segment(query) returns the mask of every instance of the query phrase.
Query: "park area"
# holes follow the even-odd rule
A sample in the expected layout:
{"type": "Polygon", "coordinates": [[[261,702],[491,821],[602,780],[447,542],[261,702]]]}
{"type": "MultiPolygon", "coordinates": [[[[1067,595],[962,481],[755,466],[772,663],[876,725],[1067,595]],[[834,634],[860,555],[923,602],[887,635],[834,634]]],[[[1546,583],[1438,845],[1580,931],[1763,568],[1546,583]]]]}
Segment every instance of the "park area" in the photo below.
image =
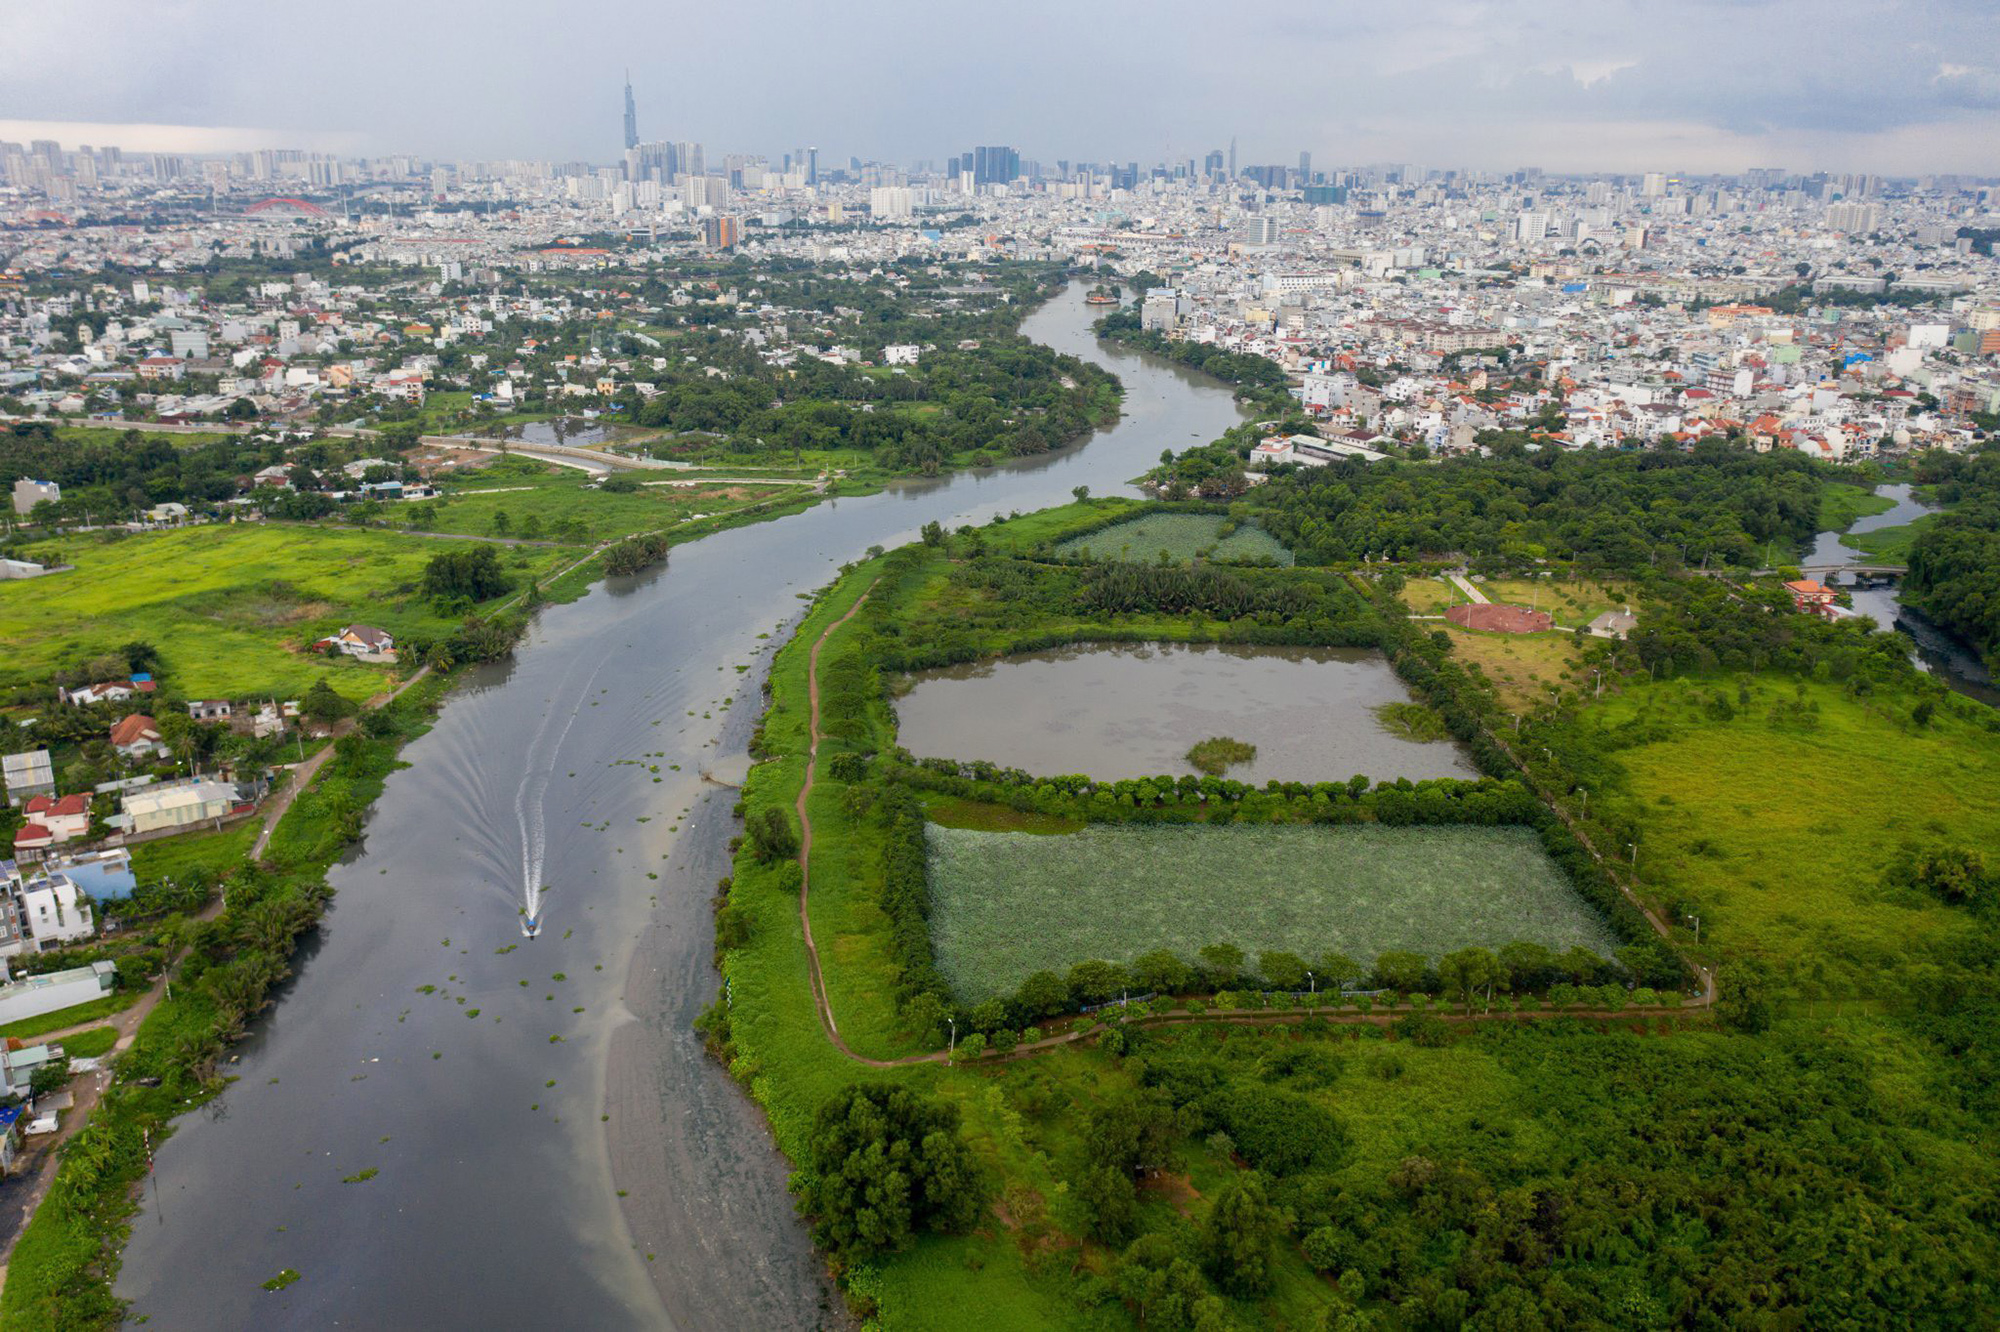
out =
{"type": "Polygon", "coordinates": [[[1092,557],[1139,563],[1154,563],[1164,554],[1171,562],[1186,563],[1198,557],[1218,561],[1265,562],[1289,567],[1295,561],[1290,550],[1253,522],[1240,523],[1219,514],[1187,513],[1155,513],[1091,532],[1058,544],[1056,553],[1076,557],[1092,557]]]}
{"type": "Polygon", "coordinates": [[[1479,827],[1286,826],[1162,827],[1099,824],[1068,835],[975,831],[931,825],[927,830],[932,933],[941,970],[965,1004],[1012,991],[1037,970],[1065,971],[1080,960],[1127,961],[1161,948],[1191,960],[1207,944],[1232,943],[1250,955],[1277,949],[1309,957],[1338,951],[1366,964],[1387,950],[1410,950],[1434,958],[1456,949],[1531,940],[1560,952],[1579,945],[1609,957],[1617,942],[1606,925],[1575,893],[1529,830],[1479,827]]]}
{"type": "MultiPolygon", "coordinates": [[[[264,694],[296,698],[321,677],[343,694],[359,700],[381,691],[391,668],[314,656],[301,648],[355,620],[385,629],[398,637],[449,632],[458,619],[438,617],[420,592],[425,567],[432,556],[463,544],[366,529],[288,524],[213,524],[162,532],[103,538],[68,536],[60,547],[72,570],[40,579],[0,582],[0,642],[7,644],[0,683],[46,682],[53,673],[140,640],[154,645],[169,683],[183,696],[241,698],[264,694]]],[[[573,551],[535,547],[503,552],[502,569],[519,584],[576,558],[573,551]]]]}
{"type": "Polygon", "coordinates": [[[593,544],[640,532],[658,531],[695,517],[733,510],[765,500],[793,498],[811,493],[809,486],[776,481],[766,484],[703,483],[698,473],[663,471],[616,473],[603,484],[581,471],[511,455],[442,483],[440,498],[392,507],[389,518],[416,531],[593,544]]]}

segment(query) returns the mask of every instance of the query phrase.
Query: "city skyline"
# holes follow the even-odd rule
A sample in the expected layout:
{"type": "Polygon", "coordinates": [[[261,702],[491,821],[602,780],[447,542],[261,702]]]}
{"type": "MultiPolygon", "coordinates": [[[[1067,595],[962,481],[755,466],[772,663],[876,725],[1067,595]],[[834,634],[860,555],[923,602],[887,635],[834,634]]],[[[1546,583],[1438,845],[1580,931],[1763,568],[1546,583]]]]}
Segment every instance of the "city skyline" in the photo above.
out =
{"type": "Polygon", "coordinates": [[[364,0],[355,21],[378,17],[408,31],[360,67],[312,37],[309,13],[259,13],[252,58],[232,44],[239,5],[189,14],[112,0],[107,11],[27,13],[0,59],[0,135],[188,152],[266,147],[434,157],[616,160],[614,67],[596,59],[614,34],[644,111],[639,138],[705,141],[721,150],[772,153],[796,141],[826,144],[827,159],[941,160],[966,143],[1013,143],[1028,157],[1142,161],[1198,158],[1235,133],[1243,162],[1419,160],[1486,169],[1732,171],[1776,161],[1801,171],[2000,172],[2000,23],[1961,1],[1686,4],[1667,17],[1626,3],[1560,11],[1553,4],[1417,4],[1389,18],[1346,4],[1303,15],[1217,15],[1189,5],[1100,7],[1084,15],[1032,7],[998,30],[945,11],[911,24],[896,5],[870,4],[837,20],[788,4],[764,3],[753,13],[665,15],[625,2],[597,6],[593,22],[550,28],[535,11],[482,8],[477,26],[458,5],[412,13],[364,0]],[[753,62],[685,60],[686,52],[721,48],[746,31],[760,35],[753,62]],[[436,78],[438,52],[456,53],[476,78],[436,78]],[[83,66],[42,60],[41,52],[89,47],[83,66]]]}

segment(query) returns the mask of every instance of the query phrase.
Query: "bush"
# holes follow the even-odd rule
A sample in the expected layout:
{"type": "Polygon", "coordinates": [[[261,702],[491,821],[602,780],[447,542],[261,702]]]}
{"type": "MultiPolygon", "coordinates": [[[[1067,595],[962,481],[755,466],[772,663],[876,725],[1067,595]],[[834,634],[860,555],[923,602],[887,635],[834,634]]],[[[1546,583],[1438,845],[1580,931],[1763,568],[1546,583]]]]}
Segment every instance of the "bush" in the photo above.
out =
{"type": "Polygon", "coordinates": [[[800,834],[789,814],[779,806],[765,806],[752,813],[746,823],[746,828],[754,854],[764,863],[769,864],[794,858],[799,852],[801,844],[800,834]]]}
{"type": "Polygon", "coordinates": [[[856,1084],[821,1105],[807,1141],[797,1185],[800,1211],[812,1219],[815,1242],[851,1261],[908,1248],[920,1231],[950,1233],[967,1231],[979,1215],[982,1197],[976,1165],[960,1134],[957,1107],[906,1089],[856,1084]]]}

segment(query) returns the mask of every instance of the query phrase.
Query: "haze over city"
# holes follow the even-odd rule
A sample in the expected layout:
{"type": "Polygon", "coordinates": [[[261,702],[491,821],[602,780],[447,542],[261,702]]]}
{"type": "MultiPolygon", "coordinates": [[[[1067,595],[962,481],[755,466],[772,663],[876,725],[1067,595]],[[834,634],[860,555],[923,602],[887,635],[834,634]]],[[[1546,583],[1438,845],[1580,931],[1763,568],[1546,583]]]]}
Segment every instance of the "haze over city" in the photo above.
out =
{"type": "Polygon", "coordinates": [[[1756,165],[1885,173],[2000,171],[2000,14],[1975,0],[1706,0],[1666,4],[1464,1],[1245,8],[1179,1],[1077,5],[1036,0],[1007,8],[891,2],[663,6],[622,0],[561,11],[519,0],[415,5],[366,0],[330,12],[314,6],[112,0],[98,5],[17,5],[0,51],[0,138],[57,138],[181,152],[277,147],[454,157],[602,158],[622,68],[631,66],[647,137],[691,139],[750,153],[813,140],[834,156],[899,161],[944,157],[963,142],[1014,142],[1035,158],[1176,160],[1238,135],[1246,161],[1285,161],[1302,149],[1341,163],[1404,159],[1489,169],[1738,171],[1756,165]]]}

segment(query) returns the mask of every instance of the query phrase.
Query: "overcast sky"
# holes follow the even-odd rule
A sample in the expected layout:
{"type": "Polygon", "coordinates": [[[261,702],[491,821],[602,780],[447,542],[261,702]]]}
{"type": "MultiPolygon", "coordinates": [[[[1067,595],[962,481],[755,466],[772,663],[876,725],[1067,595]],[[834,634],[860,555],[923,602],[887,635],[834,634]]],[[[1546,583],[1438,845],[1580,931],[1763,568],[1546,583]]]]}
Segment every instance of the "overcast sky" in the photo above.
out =
{"type": "Polygon", "coordinates": [[[1242,6],[1210,0],[847,0],[729,0],[705,5],[644,0],[340,0],[9,0],[0,51],[0,138],[52,137],[139,149],[289,146],[438,156],[615,160],[621,148],[622,68],[630,63],[643,138],[698,139],[714,156],[818,144],[824,161],[938,159],[977,144],[1007,143],[1040,160],[1185,160],[1238,136],[1240,163],[1291,162],[1308,149],[1317,167],[1395,161],[1438,167],[1699,171],[1748,168],[2000,173],[2000,0],[1384,0],[1242,6]]]}

